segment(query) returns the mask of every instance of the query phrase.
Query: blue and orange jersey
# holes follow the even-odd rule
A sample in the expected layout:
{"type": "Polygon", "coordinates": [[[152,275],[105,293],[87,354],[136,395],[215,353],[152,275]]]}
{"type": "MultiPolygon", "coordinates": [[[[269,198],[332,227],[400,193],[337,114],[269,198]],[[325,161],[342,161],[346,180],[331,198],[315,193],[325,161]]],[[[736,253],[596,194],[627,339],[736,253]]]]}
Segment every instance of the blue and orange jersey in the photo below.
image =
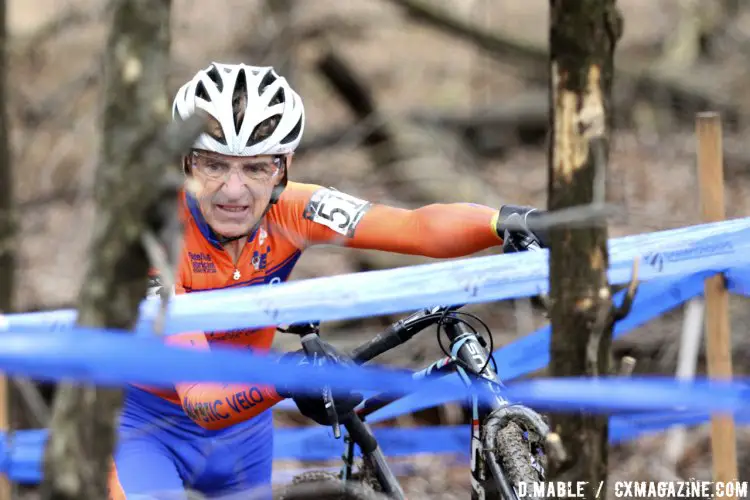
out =
{"type": "MultiPolygon", "coordinates": [[[[498,215],[498,209],[472,204],[434,204],[411,210],[371,203],[336,190],[316,185],[290,182],[277,203],[269,210],[259,227],[248,239],[236,263],[223,248],[201,214],[197,201],[189,194],[182,196],[181,207],[184,224],[184,243],[177,276],[176,293],[279,283],[287,280],[302,252],[314,244],[331,244],[440,258],[464,256],[503,243],[495,228],[498,215]]],[[[182,407],[187,415],[199,425],[208,429],[221,429],[259,414],[282,399],[271,386],[197,383],[180,383],[172,390],[146,389],[182,407]]],[[[224,332],[189,332],[169,337],[166,342],[206,349],[215,344],[227,344],[260,352],[267,351],[273,342],[275,327],[224,332]]]]}

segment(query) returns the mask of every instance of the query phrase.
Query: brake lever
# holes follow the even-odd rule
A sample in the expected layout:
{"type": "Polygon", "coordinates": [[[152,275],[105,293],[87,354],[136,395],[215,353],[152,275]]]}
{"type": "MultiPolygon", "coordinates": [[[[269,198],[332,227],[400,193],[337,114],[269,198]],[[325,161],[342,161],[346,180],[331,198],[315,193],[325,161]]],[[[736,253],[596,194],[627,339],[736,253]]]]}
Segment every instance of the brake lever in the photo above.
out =
{"type": "Polygon", "coordinates": [[[334,438],[338,440],[341,436],[340,426],[337,413],[334,405],[334,401],[330,387],[331,386],[325,386],[323,389],[323,399],[327,414],[333,430],[334,438]]]}
{"type": "MultiPolygon", "coordinates": [[[[322,394],[326,411],[330,422],[333,428],[334,437],[338,440],[341,436],[340,426],[337,413],[335,407],[331,387],[327,385],[322,388],[322,394]]],[[[327,354],[320,344],[320,338],[316,332],[311,332],[303,336],[301,340],[303,349],[308,356],[312,356],[314,361],[318,355],[328,359],[327,354]]]]}

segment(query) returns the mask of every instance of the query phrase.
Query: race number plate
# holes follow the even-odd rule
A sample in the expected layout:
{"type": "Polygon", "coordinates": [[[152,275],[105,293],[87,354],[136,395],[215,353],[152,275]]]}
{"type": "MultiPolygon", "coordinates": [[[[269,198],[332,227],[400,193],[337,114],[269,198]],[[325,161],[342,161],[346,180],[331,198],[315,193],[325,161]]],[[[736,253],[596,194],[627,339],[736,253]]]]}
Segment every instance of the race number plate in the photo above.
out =
{"type": "Polygon", "coordinates": [[[331,188],[321,188],[313,194],[304,211],[304,218],[323,225],[344,236],[352,237],[359,222],[371,205],[371,203],[331,188]]]}

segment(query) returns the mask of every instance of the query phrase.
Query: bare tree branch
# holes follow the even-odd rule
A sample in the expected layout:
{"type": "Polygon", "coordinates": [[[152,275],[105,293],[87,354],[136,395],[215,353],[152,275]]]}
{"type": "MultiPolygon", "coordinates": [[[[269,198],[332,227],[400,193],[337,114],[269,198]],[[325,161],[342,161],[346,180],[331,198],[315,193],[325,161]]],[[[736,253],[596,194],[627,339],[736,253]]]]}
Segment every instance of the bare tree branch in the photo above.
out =
{"type": "Polygon", "coordinates": [[[547,72],[547,50],[517,39],[508,38],[475,25],[467,20],[463,20],[431,2],[424,0],[386,0],[403,9],[412,19],[430,24],[445,32],[469,41],[493,56],[508,62],[515,63],[521,71],[525,71],[536,79],[542,82],[547,72]]]}
{"type": "Polygon", "coordinates": [[[627,292],[620,306],[615,308],[613,312],[613,317],[615,322],[622,320],[628,315],[631,309],[639,284],[638,278],[639,260],[637,257],[633,263],[632,277],[627,287],[627,292]]]}

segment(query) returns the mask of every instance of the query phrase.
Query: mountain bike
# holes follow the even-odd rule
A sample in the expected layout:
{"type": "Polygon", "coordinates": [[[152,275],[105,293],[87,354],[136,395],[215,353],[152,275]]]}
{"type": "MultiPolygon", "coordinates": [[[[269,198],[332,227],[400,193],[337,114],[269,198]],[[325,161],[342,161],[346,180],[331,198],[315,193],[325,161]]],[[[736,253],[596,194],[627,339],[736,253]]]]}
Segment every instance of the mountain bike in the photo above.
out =
{"type": "MultiPolygon", "coordinates": [[[[507,401],[502,395],[503,386],[497,375],[497,368],[491,355],[493,350],[492,337],[488,327],[476,316],[459,311],[462,305],[425,308],[393,324],[382,333],[353,350],[348,357],[356,364],[363,364],[390,350],[402,345],[430,326],[437,325],[437,340],[445,356],[412,376],[416,378],[438,377],[457,372],[467,389],[472,415],[470,437],[471,499],[518,499],[517,486],[519,482],[536,482],[544,480],[547,461],[544,442],[550,431],[543,417],[529,408],[507,401]],[[491,403],[479,398],[475,389],[482,386],[492,394],[491,403]],[[482,327],[489,337],[489,344],[470,320],[482,327]],[[447,348],[441,338],[442,331],[450,342],[447,348]]],[[[347,430],[342,468],[338,474],[322,471],[313,471],[294,477],[293,485],[310,483],[339,485],[340,498],[384,498],[376,496],[369,497],[359,486],[356,492],[345,493],[343,485],[364,484],[390,498],[401,500],[407,498],[365,419],[375,411],[397,400],[400,396],[383,393],[365,399],[353,414],[339,422],[335,411],[329,414],[335,436],[339,438],[339,424],[347,430]],[[361,465],[355,468],[355,445],[359,447],[362,457],[361,465]]],[[[294,324],[281,332],[299,334],[306,356],[326,356],[320,342],[318,324],[294,324]]],[[[331,392],[324,388],[323,393],[328,408],[333,409],[331,392]]],[[[282,498],[310,498],[304,495],[287,495],[282,498]]]]}

